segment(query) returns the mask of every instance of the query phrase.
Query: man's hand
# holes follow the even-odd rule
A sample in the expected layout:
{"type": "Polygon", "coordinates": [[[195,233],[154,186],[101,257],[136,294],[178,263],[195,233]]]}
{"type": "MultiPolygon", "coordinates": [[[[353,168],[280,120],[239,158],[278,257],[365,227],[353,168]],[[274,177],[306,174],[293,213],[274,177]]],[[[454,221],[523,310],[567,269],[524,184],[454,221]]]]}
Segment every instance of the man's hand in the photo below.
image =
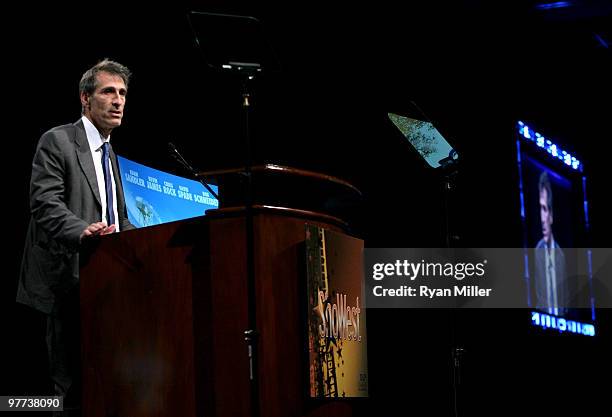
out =
{"type": "Polygon", "coordinates": [[[93,236],[109,234],[114,232],[116,227],[113,223],[110,227],[104,222],[97,222],[89,225],[82,233],[80,237],[81,241],[86,238],[93,236]]]}

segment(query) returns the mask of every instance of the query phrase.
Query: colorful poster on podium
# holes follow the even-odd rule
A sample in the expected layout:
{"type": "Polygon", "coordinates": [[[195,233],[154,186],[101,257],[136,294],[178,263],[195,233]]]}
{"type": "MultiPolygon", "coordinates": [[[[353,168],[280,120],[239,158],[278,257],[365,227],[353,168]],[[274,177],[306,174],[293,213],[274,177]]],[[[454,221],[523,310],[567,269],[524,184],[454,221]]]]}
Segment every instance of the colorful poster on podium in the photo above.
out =
{"type": "Polygon", "coordinates": [[[367,345],[365,300],[363,285],[363,241],[346,235],[334,232],[312,225],[306,225],[306,245],[308,313],[309,388],[311,398],[351,398],[368,396],[367,345]]]}
{"type": "MultiPolygon", "coordinates": [[[[218,208],[219,202],[205,189],[204,185],[196,181],[174,175],[139,164],[118,155],[117,159],[122,177],[126,205],[130,222],[138,228],[156,225],[204,215],[207,210],[218,208]]],[[[219,189],[215,184],[210,187],[217,193],[219,189]]]]}

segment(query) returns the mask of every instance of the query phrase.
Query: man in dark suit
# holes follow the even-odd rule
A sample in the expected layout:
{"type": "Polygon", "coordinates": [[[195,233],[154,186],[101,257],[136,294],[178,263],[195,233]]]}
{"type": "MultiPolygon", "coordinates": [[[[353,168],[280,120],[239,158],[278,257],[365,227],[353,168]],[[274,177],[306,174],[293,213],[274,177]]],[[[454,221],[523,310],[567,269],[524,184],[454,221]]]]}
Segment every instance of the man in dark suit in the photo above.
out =
{"type": "Polygon", "coordinates": [[[80,405],[79,250],[83,241],[93,237],[133,228],[127,217],[122,185],[115,155],[110,147],[110,132],[121,124],[125,105],[130,72],[121,64],[105,59],[86,71],[79,84],[82,118],[75,123],[54,128],[43,134],[39,141],[33,161],[30,188],[30,203],[31,217],[27,234],[16,300],[47,315],[47,343],[51,376],[56,395],[64,396],[66,408],[72,403],[80,405]]]}
{"type": "Polygon", "coordinates": [[[544,171],[540,176],[538,185],[539,191],[539,198],[540,216],[542,231],[542,239],[537,243],[535,251],[535,285],[536,307],[555,315],[563,315],[568,305],[567,292],[566,262],[564,252],[554,238],[552,227],[553,223],[553,197],[552,188],[548,174],[544,171]]]}

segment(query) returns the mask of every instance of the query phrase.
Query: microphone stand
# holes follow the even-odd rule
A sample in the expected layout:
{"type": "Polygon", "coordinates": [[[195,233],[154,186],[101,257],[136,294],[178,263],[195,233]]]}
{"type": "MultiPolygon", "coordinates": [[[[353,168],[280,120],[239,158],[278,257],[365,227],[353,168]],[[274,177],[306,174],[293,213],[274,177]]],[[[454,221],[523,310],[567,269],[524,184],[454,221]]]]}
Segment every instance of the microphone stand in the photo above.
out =
{"type": "Polygon", "coordinates": [[[242,78],[241,105],[243,110],[245,146],[245,176],[246,180],[245,203],[246,256],[248,311],[248,329],[244,331],[249,361],[249,374],[252,411],[251,415],[255,417],[260,416],[258,344],[259,333],[257,329],[257,300],[254,254],[255,249],[254,230],[252,160],[252,145],[249,118],[252,107],[250,84],[254,79],[258,68],[240,67],[242,78]]]}
{"type": "MultiPolygon", "coordinates": [[[[258,343],[259,333],[257,329],[256,290],[254,256],[255,245],[254,240],[253,201],[252,160],[252,148],[249,119],[249,114],[252,108],[250,85],[259,69],[259,65],[242,64],[233,68],[242,77],[241,90],[241,107],[243,111],[245,147],[245,170],[244,175],[246,179],[245,192],[245,228],[246,250],[247,291],[248,315],[248,327],[244,332],[244,338],[247,344],[247,352],[249,360],[249,372],[251,407],[251,416],[256,417],[260,416],[259,391],[258,353],[258,343]]],[[[171,155],[178,162],[206,187],[213,196],[218,199],[218,195],[213,191],[199,174],[184,158],[173,143],[169,141],[168,146],[171,155]]]]}
{"type": "MultiPolygon", "coordinates": [[[[458,173],[458,164],[456,151],[441,161],[441,165],[439,169],[441,170],[443,191],[443,203],[445,235],[445,245],[450,251],[453,243],[458,238],[453,235],[450,210],[452,209],[451,204],[452,197],[455,187],[455,179],[458,173]]],[[[455,417],[459,417],[461,383],[462,357],[466,352],[465,348],[457,340],[456,328],[457,324],[457,317],[453,314],[451,315],[451,341],[452,349],[451,354],[452,358],[453,394],[453,408],[455,417]]],[[[454,309],[452,313],[459,313],[457,309],[454,309]]]]}
{"type": "Polygon", "coordinates": [[[257,328],[257,291],[255,269],[254,204],[252,171],[253,159],[253,146],[250,129],[250,114],[253,108],[251,91],[252,83],[256,76],[262,72],[264,67],[268,70],[278,70],[279,66],[272,49],[263,35],[262,24],[255,17],[198,12],[190,12],[189,19],[195,38],[197,47],[204,52],[204,62],[211,68],[235,75],[241,82],[241,103],[244,133],[244,154],[245,166],[244,177],[245,235],[248,318],[247,328],[244,332],[249,363],[249,375],[251,416],[259,417],[261,413],[261,402],[259,394],[259,373],[258,360],[259,332],[257,328]],[[234,45],[234,39],[240,39],[240,46],[234,45]],[[245,46],[249,53],[242,50],[245,46]]]}

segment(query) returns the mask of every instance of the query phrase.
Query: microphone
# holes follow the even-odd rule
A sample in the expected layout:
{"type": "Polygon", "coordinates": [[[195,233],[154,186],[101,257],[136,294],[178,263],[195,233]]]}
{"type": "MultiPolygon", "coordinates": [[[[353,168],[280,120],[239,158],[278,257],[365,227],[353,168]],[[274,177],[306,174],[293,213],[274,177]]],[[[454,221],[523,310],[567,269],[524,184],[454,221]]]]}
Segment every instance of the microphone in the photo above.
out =
{"type": "Polygon", "coordinates": [[[218,200],[219,198],[217,194],[204,180],[204,179],[199,176],[197,171],[189,164],[181,154],[176,147],[172,142],[168,142],[168,148],[172,157],[179,163],[198,181],[203,184],[206,189],[214,196],[214,198],[218,200]]]}

